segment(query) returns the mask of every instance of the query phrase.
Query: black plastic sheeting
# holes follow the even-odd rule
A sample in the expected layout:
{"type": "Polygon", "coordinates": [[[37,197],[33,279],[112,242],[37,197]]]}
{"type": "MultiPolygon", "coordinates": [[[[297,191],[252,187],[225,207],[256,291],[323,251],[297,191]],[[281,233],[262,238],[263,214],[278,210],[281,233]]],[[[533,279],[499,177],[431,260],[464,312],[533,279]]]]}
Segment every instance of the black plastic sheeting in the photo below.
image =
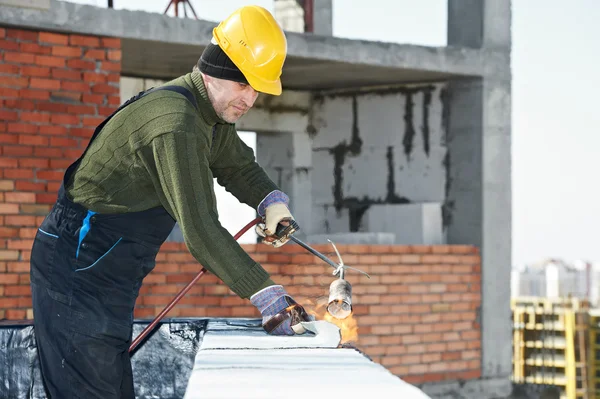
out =
{"type": "MultiPolygon", "coordinates": [[[[145,340],[140,343],[132,355],[132,365],[136,398],[145,399],[180,399],[184,397],[196,355],[206,328],[207,319],[164,319],[145,340]]],[[[33,326],[31,322],[0,321],[0,399],[47,399],[42,385],[33,326]]],[[[149,323],[145,321],[135,321],[133,337],[137,337],[149,323]]]]}

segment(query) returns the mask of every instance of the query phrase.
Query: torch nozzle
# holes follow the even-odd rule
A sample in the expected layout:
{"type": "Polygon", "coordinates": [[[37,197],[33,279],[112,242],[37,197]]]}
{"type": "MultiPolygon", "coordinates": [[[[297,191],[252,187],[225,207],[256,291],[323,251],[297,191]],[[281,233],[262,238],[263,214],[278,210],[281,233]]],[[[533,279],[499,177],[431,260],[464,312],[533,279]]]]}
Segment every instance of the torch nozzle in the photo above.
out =
{"type": "Polygon", "coordinates": [[[333,317],[339,319],[346,319],[352,312],[352,288],[350,282],[340,278],[333,281],[330,286],[329,297],[327,309],[328,313],[333,317]]]}

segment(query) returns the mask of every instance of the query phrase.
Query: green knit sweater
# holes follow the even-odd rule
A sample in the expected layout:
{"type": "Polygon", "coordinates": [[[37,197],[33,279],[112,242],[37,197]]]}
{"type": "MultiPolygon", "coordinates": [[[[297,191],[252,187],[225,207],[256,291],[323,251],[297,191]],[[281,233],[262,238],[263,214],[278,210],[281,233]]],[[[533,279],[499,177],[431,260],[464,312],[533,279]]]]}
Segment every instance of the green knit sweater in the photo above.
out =
{"type": "Polygon", "coordinates": [[[68,197],[87,208],[98,213],[121,213],[142,211],[162,205],[179,224],[185,241],[192,255],[208,270],[217,276],[240,297],[247,298],[262,288],[274,284],[267,272],[247,254],[219,222],[213,185],[213,177],[240,201],[256,209],[259,204],[269,193],[279,189],[255,161],[254,153],[238,136],[234,124],[226,123],[218,117],[210,102],[200,72],[192,72],[167,83],[187,87],[196,99],[199,111],[182,95],[171,91],[161,90],[144,97],[124,108],[111,119],[92,143],[67,188],[68,197]],[[213,139],[213,125],[216,129],[213,139]]]}

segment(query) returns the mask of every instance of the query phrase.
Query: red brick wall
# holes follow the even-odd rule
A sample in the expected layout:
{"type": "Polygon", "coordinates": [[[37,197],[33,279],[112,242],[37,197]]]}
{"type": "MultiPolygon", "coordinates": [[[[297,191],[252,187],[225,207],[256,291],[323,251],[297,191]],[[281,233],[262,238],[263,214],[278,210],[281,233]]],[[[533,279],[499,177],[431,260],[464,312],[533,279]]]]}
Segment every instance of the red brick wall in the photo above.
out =
{"type": "Polygon", "coordinates": [[[65,168],[78,157],[92,133],[94,126],[119,105],[119,84],[121,65],[120,39],[0,28],[0,318],[17,319],[31,317],[31,301],[29,288],[29,252],[36,229],[54,200],[65,168]]]}
{"type": "MultiPolygon", "coordinates": [[[[119,104],[120,41],[116,39],[0,28],[0,319],[28,319],[32,317],[29,283],[29,254],[36,229],[53,202],[65,167],[79,156],[95,126],[119,104]]],[[[477,322],[477,310],[480,305],[480,258],[476,248],[465,246],[339,246],[345,262],[371,274],[371,280],[350,270],[347,276],[353,287],[353,298],[358,337],[353,344],[394,373],[413,383],[451,379],[472,379],[480,376],[480,328],[477,322]]],[[[263,245],[244,245],[245,249],[273,275],[276,282],[283,284],[296,299],[313,311],[319,298],[326,295],[333,277],[329,267],[297,246],[290,244],[277,250],[263,245]]],[[[188,283],[201,267],[190,255],[184,244],[166,243],[160,252],[156,268],[147,278],[141,292],[136,311],[137,318],[152,318],[188,283]]],[[[257,317],[258,313],[247,300],[240,300],[212,275],[205,275],[170,313],[169,317],[188,316],[257,317]]],[[[325,245],[316,247],[326,252],[332,249],[325,245]]]]}

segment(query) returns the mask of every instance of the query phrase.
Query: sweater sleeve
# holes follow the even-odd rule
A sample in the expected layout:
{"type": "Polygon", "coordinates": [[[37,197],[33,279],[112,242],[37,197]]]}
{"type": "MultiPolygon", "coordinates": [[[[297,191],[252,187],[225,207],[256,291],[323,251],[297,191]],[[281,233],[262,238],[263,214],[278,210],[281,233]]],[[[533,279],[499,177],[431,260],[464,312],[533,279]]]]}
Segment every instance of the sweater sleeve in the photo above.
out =
{"type": "Polygon", "coordinates": [[[145,164],[152,165],[150,169],[156,189],[164,206],[179,224],[186,244],[191,253],[205,268],[218,277],[240,297],[247,298],[259,290],[273,283],[268,273],[246,253],[223,226],[219,222],[213,186],[213,178],[207,157],[210,144],[204,135],[182,132],[160,135],[153,139],[146,155],[145,164]]]}
{"type": "Polygon", "coordinates": [[[221,133],[227,135],[226,139],[220,147],[218,154],[211,166],[212,171],[218,183],[239,200],[257,210],[259,205],[271,192],[279,190],[278,186],[274,183],[261,166],[256,162],[253,150],[240,139],[234,127],[231,126],[221,133]]]}

